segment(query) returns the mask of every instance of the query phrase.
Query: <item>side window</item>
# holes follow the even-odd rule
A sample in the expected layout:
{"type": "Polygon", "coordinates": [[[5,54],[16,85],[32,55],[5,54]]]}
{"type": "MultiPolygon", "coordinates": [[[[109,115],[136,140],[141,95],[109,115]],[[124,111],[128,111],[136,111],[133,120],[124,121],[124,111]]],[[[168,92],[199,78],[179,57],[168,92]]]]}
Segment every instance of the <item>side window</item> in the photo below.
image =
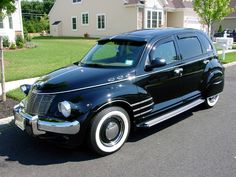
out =
{"type": "Polygon", "coordinates": [[[202,50],[201,45],[197,37],[195,36],[191,36],[193,37],[188,37],[179,39],[178,41],[180,49],[181,54],[183,59],[187,59],[198,56],[202,54],[202,50]]]}
{"type": "Polygon", "coordinates": [[[213,50],[213,48],[211,44],[207,38],[208,37],[203,36],[205,35],[199,34],[199,37],[203,46],[203,52],[206,53],[214,51],[213,50]]]}
{"type": "Polygon", "coordinates": [[[154,59],[157,58],[161,58],[165,59],[167,64],[171,63],[177,60],[177,57],[175,45],[173,41],[168,41],[170,42],[163,43],[153,48],[152,58],[154,59]]]}

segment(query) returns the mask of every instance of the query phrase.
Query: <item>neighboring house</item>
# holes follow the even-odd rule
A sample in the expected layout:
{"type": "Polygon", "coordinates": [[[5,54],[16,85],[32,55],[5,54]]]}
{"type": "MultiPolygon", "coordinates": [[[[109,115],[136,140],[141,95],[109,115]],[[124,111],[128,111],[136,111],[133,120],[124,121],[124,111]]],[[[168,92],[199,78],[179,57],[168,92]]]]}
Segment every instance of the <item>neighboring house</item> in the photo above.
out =
{"type": "Polygon", "coordinates": [[[9,38],[10,42],[14,42],[16,37],[16,35],[23,35],[23,26],[22,22],[21,5],[21,0],[17,0],[15,1],[16,11],[12,14],[10,15],[3,18],[4,17],[0,17],[0,36],[7,36],[9,38]]]}
{"type": "Polygon", "coordinates": [[[200,19],[193,9],[193,6],[192,1],[194,0],[168,0],[168,3],[164,6],[166,14],[166,21],[167,27],[181,27],[198,29],[205,30],[205,27],[200,23],[200,19]]]}
{"type": "Polygon", "coordinates": [[[175,27],[184,27],[201,28],[198,17],[195,14],[192,8],[192,2],[184,0],[96,0],[98,1],[90,0],[56,0],[54,5],[49,14],[50,26],[50,33],[54,36],[82,36],[86,34],[92,37],[96,37],[107,36],[129,31],[146,28],[175,27]]]}
{"type": "MultiPolygon", "coordinates": [[[[226,29],[231,30],[236,30],[236,12],[233,13],[225,17],[221,22],[216,22],[218,23],[213,24],[212,29],[213,33],[217,32],[219,28],[220,25],[222,25],[222,27],[225,31],[226,29]]],[[[232,8],[236,6],[236,0],[231,0],[230,7],[232,8]]]]}

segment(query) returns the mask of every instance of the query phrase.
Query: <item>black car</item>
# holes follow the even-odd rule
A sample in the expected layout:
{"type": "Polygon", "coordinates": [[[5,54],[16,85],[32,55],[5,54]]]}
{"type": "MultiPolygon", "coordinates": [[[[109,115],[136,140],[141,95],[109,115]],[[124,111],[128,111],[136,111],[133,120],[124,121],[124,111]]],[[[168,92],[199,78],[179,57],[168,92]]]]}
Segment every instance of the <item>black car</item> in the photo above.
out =
{"type": "Polygon", "coordinates": [[[178,29],[172,29],[149,30],[143,30],[126,33],[98,40],[97,44],[94,46],[82,60],[64,68],[57,70],[41,78],[31,86],[27,85],[21,86],[22,91],[28,96],[19,104],[14,107],[15,124],[23,130],[34,136],[46,138],[47,137],[54,137],[58,142],[62,140],[68,143],[75,142],[79,144],[87,142],[91,145],[92,149],[100,155],[104,155],[112,153],[120,149],[127,139],[129,135],[130,129],[138,127],[143,128],[148,128],[175,116],[198,105],[203,104],[207,107],[212,107],[218,102],[219,94],[223,91],[224,83],[224,69],[219,61],[214,45],[204,33],[198,30],[190,29],[178,29]]]}

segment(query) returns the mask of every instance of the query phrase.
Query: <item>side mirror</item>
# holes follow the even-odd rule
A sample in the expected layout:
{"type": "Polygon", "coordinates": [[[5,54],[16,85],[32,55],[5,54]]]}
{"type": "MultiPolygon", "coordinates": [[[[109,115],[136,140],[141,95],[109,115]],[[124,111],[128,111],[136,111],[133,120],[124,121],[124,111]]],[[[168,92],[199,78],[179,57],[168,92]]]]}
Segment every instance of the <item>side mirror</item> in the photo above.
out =
{"type": "Polygon", "coordinates": [[[148,70],[159,67],[165,66],[167,64],[165,59],[161,58],[154,58],[156,59],[152,59],[150,62],[150,65],[147,65],[146,68],[148,70]]]}
{"type": "Polygon", "coordinates": [[[27,96],[31,88],[31,85],[25,84],[23,85],[21,85],[20,88],[23,93],[27,96]]]}

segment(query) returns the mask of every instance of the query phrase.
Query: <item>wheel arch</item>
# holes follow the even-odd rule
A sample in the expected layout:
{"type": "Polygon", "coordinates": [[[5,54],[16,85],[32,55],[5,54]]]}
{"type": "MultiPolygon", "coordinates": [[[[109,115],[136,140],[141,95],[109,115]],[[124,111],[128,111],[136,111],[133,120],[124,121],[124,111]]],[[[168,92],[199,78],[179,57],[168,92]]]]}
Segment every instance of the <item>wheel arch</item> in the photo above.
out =
{"type": "Polygon", "coordinates": [[[102,110],[108,108],[108,107],[117,106],[122,108],[128,113],[130,120],[131,124],[132,123],[134,122],[134,118],[133,109],[131,105],[128,101],[122,100],[112,100],[114,101],[107,102],[103,104],[94,111],[94,114],[96,114],[102,110]]]}
{"type": "Polygon", "coordinates": [[[211,96],[218,94],[223,91],[224,85],[224,69],[222,68],[217,67],[208,71],[205,77],[203,84],[203,95],[205,98],[211,96]]]}

